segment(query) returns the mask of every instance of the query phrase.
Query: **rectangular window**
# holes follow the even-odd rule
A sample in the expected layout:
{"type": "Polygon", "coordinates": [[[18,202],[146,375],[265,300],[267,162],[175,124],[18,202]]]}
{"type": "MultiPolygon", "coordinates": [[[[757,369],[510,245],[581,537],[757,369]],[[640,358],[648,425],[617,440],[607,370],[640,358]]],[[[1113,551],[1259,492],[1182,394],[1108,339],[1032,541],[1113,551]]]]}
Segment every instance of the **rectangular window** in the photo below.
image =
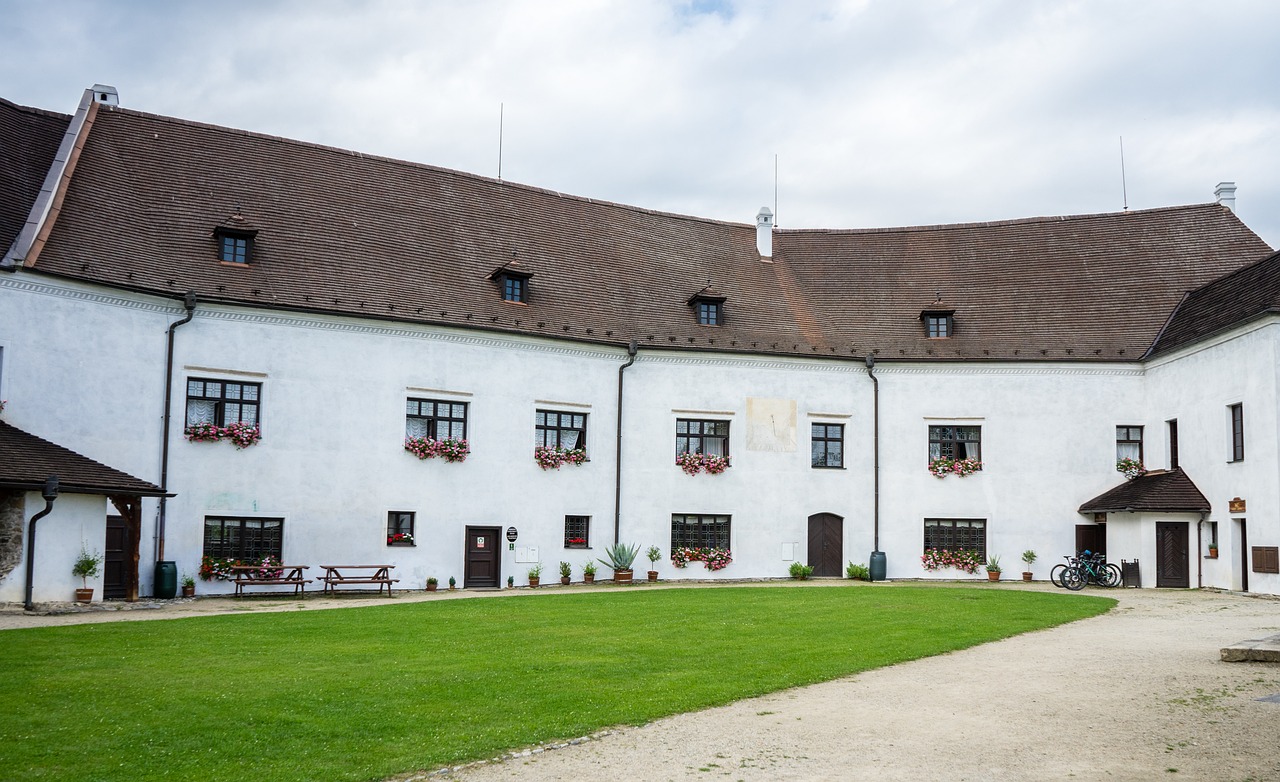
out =
{"type": "Polygon", "coordinates": [[[248,259],[249,240],[244,237],[223,233],[221,237],[221,250],[220,259],[224,262],[242,264],[247,263],[248,259]]]}
{"type": "Polygon", "coordinates": [[[390,511],[388,515],[387,526],[387,545],[402,546],[414,546],[414,536],[415,512],[390,511]]]}
{"type": "Polygon", "coordinates": [[[1178,423],[1176,419],[1166,421],[1167,425],[1169,450],[1169,470],[1178,469],[1179,463],[1178,423]]]}
{"type": "Polygon", "coordinates": [[[589,542],[590,516],[567,516],[565,517],[564,532],[564,549],[586,549],[590,547],[589,542]]]}
{"type": "Polygon", "coordinates": [[[729,421],[676,419],[676,454],[695,453],[725,457],[729,457],[729,421]]]}
{"type": "Polygon", "coordinates": [[[1235,462],[1244,461],[1244,443],[1243,410],[1242,403],[1229,406],[1232,446],[1232,456],[1231,461],[1235,462]]]}
{"type": "Polygon", "coordinates": [[[929,461],[941,458],[953,460],[973,459],[981,462],[981,426],[929,425],[929,461]]]}
{"type": "Polygon", "coordinates": [[[940,316],[926,316],[925,320],[927,335],[930,338],[948,338],[951,334],[951,316],[942,315],[940,316]]]}
{"type": "Polygon", "coordinates": [[[407,400],[406,423],[406,437],[426,437],[434,440],[457,439],[467,439],[467,403],[440,400],[411,398],[407,400]]]}
{"type": "Polygon", "coordinates": [[[244,518],[230,517],[205,517],[203,555],[216,558],[241,561],[252,564],[259,562],[267,555],[282,560],[283,519],[244,518]]]}
{"type": "Polygon", "coordinates": [[[585,449],[586,441],[585,432],[587,415],[582,413],[573,413],[544,410],[536,410],[535,446],[568,450],[585,449]]]}
{"type": "Polygon", "coordinates": [[[985,529],[986,520],[982,519],[924,519],[924,550],[934,549],[954,551],[961,550],[976,551],[980,559],[986,560],[985,529]]]}
{"type": "Polygon", "coordinates": [[[671,548],[730,548],[730,537],[731,517],[727,515],[673,514],[671,525],[671,548]]]}
{"type": "Polygon", "coordinates": [[[717,302],[707,301],[701,301],[696,304],[697,320],[700,325],[720,325],[721,321],[721,304],[717,302]]]}
{"type": "Polygon", "coordinates": [[[502,283],[503,300],[517,302],[525,302],[525,279],[519,277],[509,276],[504,276],[502,283]]]}
{"type": "Polygon", "coordinates": [[[844,424],[830,424],[812,423],[811,466],[815,468],[843,468],[843,454],[844,424]]]}
{"type": "Polygon", "coordinates": [[[1125,459],[1132,459],[1143,464],[1143,426],[1116,426],[1116,462],[1125,459]]]}
{"type": "Polygon", "coordinates": [[[259,410],[261,383],[232,382],[199,378],[188,378],[187,386],[186,426],[205,423],[222,427],[235,423],[258,424],[260,420],[259,410]]]}
{"type": "Polygon", "coordinates": [[[1252,571],[1258,573],[1280,573],[1280,547],[1252,547],[1252,571]]]}

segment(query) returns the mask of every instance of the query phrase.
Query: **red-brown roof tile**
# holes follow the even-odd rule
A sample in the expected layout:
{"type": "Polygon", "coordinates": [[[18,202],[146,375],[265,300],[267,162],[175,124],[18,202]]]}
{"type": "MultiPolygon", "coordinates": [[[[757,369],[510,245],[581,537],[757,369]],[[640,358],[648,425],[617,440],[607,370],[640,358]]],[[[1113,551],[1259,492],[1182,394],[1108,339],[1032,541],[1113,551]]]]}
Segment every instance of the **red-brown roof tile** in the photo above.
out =
{"type": "Polygon", "coordinates": [[[14,489],[41,490],[48,475],[58,475],[61,492],[70,493],[137,496],[162,496],[166,494],[160,487],[100,463],[66,448],[26,432],[0,420],[0,487],[14,489]]]}
{"type": "Polygon", "coordinates": [[[1152,471],[1124,483],[1082,504],[1079,509],[1079,513],[1118,512],[1132,511],[1139,512],[1208,512],[1211,507],[1209,502],[1182,469],[1166,471],[1152,471]]]}

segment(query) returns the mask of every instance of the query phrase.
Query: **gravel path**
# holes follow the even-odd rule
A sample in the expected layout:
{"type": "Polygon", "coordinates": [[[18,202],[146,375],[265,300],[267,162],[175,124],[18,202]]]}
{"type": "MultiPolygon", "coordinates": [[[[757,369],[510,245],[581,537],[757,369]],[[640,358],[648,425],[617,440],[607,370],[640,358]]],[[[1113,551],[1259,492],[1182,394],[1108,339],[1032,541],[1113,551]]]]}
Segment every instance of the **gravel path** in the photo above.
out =
{"type": "MultiPolygon", "coordinates": [[[[442,776],[462,782],[497,780],[826,780],[1054,780],[1058,779],[1280,781],[1280,663],[1222,663],[1218,650],[1237,641],[1280,633],[1280,600],[1206,591],[1090,590],[1118,598],[1121,603],[1107,615],[962,651],[633,727],[619,728],[593,740],[498,763],[469,766],[442,776]]],[[[317,610],[389,602],[372,597],[327,599],[310,597],[305,601],[277,598],[165,601],[114,610],[32,616],[11,605],[0,607],[0,629],[107,621],[159,619],[233,612],[317,610]]],[[[500,596],[511,592],[417,594],[396,595],[394,602],[500,596]]],[[[1045,585],[1006,584],[996,588],[1051,589],[1045,585]]]]}
{"type": "Polygon", "coordinates": [[[515,760],[467,768],[446,776],[459,780],[779,780],[1058,780],[1067,778],[1125,780],[1280,780],[1280,703],[1257,700],[1280,693],[1280,663],[1220,663],[1219,649],[1236,641],[1280,633],[1280,601],[1226,593],[1149,590],[1111,590],[1121,604],[1107,615],[962,651],[625,729],[592,741],[515,760]]]}

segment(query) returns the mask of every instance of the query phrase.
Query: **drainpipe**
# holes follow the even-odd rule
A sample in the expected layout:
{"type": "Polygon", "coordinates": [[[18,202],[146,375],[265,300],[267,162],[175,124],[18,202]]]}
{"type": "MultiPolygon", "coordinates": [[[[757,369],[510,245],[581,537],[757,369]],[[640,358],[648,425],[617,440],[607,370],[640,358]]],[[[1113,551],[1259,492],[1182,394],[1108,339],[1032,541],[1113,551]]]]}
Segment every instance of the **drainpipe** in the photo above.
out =
{"type": "Polygon", "coordinates": [[[874,374],[875,360],[874,355],[868,354],[865,360],[868,376],[873,384],[873,471],[874,493],[873,518],[873,551],[869,562],[871,578],[874,582],[877,572],[877,564],[880,565],[880,574],[883,579],[885,557],[879,545],[880,507],[880,449],[879,426],[879,393],[878,380],[874,374]]]}
{"type": "Polygon", "coordinates": [[[59,491],[59,478],[55,475],[48,475],[42,494],[46,504],[44,509],[35,514],[29,521],[27,537],[27,551],[25,597],[24,609],[28,611],[34,611],[33,594],[34,559],[36,524],[39,520],[51,512],[53,503],[57,499],[59,491]]]}
{"type": "Polygon", "coordinates": [[[638,351],[637,341],[632,340],[627,347],[629,359],[619,367],[617,390],[617,419],[615,469],[615,500],[614,541],[615,545],[619,543],[620,533],[620,514],[622,467],[622,438],[623,416],[623,372],[635,362],[638,351]]]}
{"type": "MultiPolygon", "coordinates": [[[[189,291],[184,295],[185,317],[171,324],[167,336],[167,357],[166,361],[161,466],[160,485],[167,495],[167,475],[171,421],[171,401],[173,378],[173,360],[176,329],[192,320],[197,301],[197,297],[194,291],[189,291]]],[[[164,553],[166,518],[166,496],[162,495],[159,500],[159,506],[156,537],[157,535],[156,561],[164,560],[164,553]]]]}
{"type": "Polygon", "coordinates": [[[1197,589],[1203,588],[1203,526],[1208,514],[1202,511],[1200,514],[1200,519],[1197,523],[1197,589]]]}

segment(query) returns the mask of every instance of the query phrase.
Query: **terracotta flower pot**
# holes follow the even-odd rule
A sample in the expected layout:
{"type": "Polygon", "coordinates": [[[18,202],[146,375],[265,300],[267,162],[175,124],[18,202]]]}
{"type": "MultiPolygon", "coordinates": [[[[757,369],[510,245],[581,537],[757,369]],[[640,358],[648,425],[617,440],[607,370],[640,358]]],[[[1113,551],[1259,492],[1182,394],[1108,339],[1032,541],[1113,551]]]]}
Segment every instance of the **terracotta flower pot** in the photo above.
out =
{"type": "Polygon", "coordinates": [[[651,570],[647,572],[648,580],[650,582],[657,582],[659,574],[657,570],[651,570]]]}
{"type": "Polygon", "coordinates": [[[193,585],[188,586],[183,584],[182,588],[182,596],[185,598],[190,598],[195,596],[195,586],[193,585]]]}
{"type": "Polygon", "coordinates": [[[614,573],[614,582],[618,584],[630,584],[633,580],[633,570],[616,570],[614,573]]]}
{"type": "Polygon", "coordinates": [[[1001,573],[997,571],[996,572],[988,571],[987,575],[989,580],[993,582],[1000,581],[1001,573]]]}
{"type": "Polygon", "coordinates": [[[571,578],[563,575],[560,579],[560,583],[567,586],[571,584],[571,578]]]}
{"type": "Polygon", "coordinates": [[[584,576],[584,583],[590,584],[594,582],[595,574],[593,573],[585,573],[584,576]]]}
{"type": "Polygon", "coordinates": [[[540,584],[540,577],[530,577],[528,582],[529,588],[537,588],[540,584]]]}
{"type": "Polygon", "coordinates": [[[437,591],[438,585],[437,583],[428,583],[426,586],[426,591],[433,592],[437,591]]]}
{"type": "Polygon", "coordinates": [[[75,602],[91,602],[93,598],[93,588],[75,588],[75,602]]]}

